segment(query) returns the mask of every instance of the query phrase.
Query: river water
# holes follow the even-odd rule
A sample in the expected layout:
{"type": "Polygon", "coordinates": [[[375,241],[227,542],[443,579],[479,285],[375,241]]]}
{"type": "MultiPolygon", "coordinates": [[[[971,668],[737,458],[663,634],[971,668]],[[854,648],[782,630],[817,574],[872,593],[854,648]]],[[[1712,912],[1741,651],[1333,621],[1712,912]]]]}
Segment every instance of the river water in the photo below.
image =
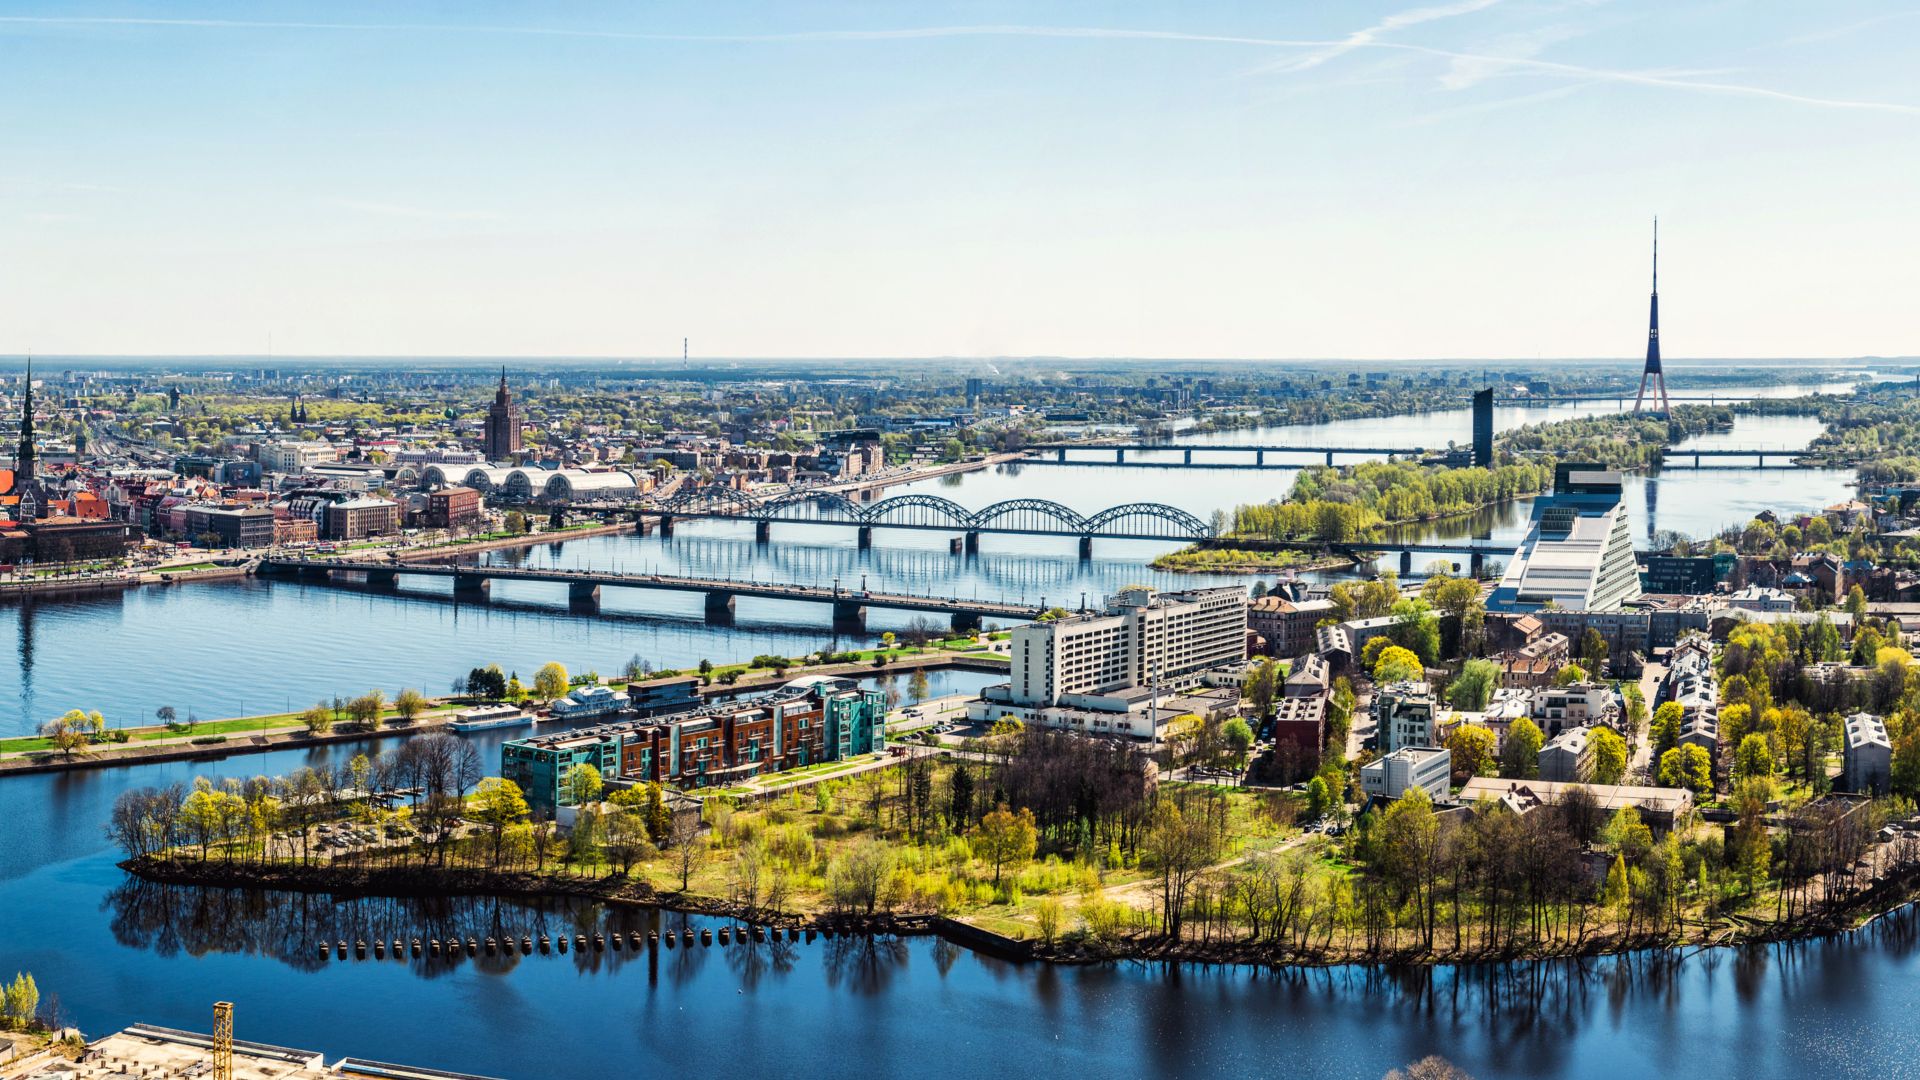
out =
{"type": "MultiPolygon", "coordinates": [[[[0,974],[30,969],[76,1023],[95,1033],[138,1020],[204,1030],[211,1001],[236,1000],[242,1038],[516,1077],[631,1071],[728,1076],[1012,1075],[1069,1070],[1091,1075],[1216,1075],[1284,1068],[1305,1075],[1368,1077],[1436,1051],[1483,1077],[1621,1077],[1701,1070],[1764,1077],[1906,1075],[1915,1059],[1915,917],[1904,915],[1853,938],[1811,945],[1599,962],[1395,973],[1353,968],[1287,974],[1127,964],[1081,970],[1009,965],[929,939],[425,964],[408,962],[318,963],[311,942],[392,928],[406,935],[609,924],[647,930],[659,916],[504,904],[414,907],[129,886],[100,832],[113,796],[127,787],[211,774],[281,773],[352,751],[339,747],[0,780],[0,974]]],[[[160,704],[204,716],[276,710],[376,685],[440,691],[472,665],[496,661],[525,675],[552,658],[576,670],[616,671],[636,653],[662,667],[839,645],[813,606],[741,599],[735,626],[705,625],[697,596],[606,589],[599,617],[569,615],[562,587],[502,581],[486,604],[458,604],[433,582],[404,582],[401,596],[291,582],[176,587],[0,608],[0,634],[15,638],[0,665],[1,736],[71,707],[100,708],[117,724],[144,722],[160,704]]],[[[1158,574],[1145,567],[1161,545],[1102,541],[1083,563],[1068,540],[987,536],[977,558],[950,556],[945,535],[882,530],[864,552],[847,529],[778,525],[772,546],[757,547],[748,529],[713,523],[681,526],[675,537],[600,537],[489,555],[494,561],[670,571],[1068,604],[1138,580],[1168,587],[1245,579],[1158,574]]],[[[1294,472],[1013,466],[909,485],[976,507],[1012,496],[1051,498],[1085,513],[1135,499],[1167,501],[1197,514],[1286,493],[1294,472]]],[[[1766,507],[1812,509],[1848,496],[1847,473],[1673,470],[1631,483],[1637,526],[1706,535],[1766,507]]],[[[1317,441],[1350,445],[1434,445],[1465,437],[1465,411],[1316,426],[1317,441]]],[[[1803,445],[1819,428],[1794,418],[1746,418],[1701,445],[1803,445]]],[[[1446,528],[1508,541],[1525,527],[1524,503],[1446,528]]],[[[1610,402],[1502,412],[1501,426],[1613,407],[1610,402]]],[[[931,694],[975,689],[984,675],[935,675],[931,694]]],[[[1194,437],[1206,441],[1305,438],[1298,429],[1194,437]]],[[[911,617],[874,609],[869,630],[904,629],[911,617]]],[[[477,734],[490,765],[505,734],[477,734]]]]}

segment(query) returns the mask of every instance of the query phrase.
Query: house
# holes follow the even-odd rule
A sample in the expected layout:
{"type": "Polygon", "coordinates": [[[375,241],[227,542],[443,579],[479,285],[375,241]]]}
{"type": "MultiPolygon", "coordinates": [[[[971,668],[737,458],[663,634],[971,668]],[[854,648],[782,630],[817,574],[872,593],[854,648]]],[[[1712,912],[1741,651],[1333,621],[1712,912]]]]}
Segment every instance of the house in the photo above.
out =
{"type": "Polygon", "coordinates": [[[1431,746],[1437,742],[1435,727],[1437,703],[1430,684],[1422,681],[1396,683],[1377,689],[1372,703],[1378,748],[1383,754],[1405,746],[1431,746]]]}
{"type": "Polygon", "coordinates": [[[1864,794],[1884,795],[1889,788],[1892,751],[1887,731],[1881,719],[1873,714],[1861,712],[1846,717],[1843,753],[1843,783],[1847,790],[1864,794]]]}
{"type": "Polygon", "coordinates": [[[1585,783],[1592,779],[1594,764],[1594,752],[1590,739],[1591,729],[1584,725],[1565,729],[1541,748],[1537,757],[1539,778],[1544,781],[1578,783],[1585,783]]]}
{"type": "Polygon", "coordinates": [[[1326,659],[1312,652],[1300,656],[1291,663],[1284,685],[1284,696],[1291,698],[1307,698],[1324,696],[1330,691],[1332,684],[1332,670],[1326,659]]]}

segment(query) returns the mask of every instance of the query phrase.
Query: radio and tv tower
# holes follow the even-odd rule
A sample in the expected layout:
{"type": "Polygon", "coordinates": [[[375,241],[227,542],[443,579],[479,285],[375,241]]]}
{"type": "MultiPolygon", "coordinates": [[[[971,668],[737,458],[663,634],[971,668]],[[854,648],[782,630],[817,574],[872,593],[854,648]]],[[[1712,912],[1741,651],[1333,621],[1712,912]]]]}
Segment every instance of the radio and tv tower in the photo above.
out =
{"type": "Polygon", "coordinates": [[[1660,349],[1658,314],[1657,259],[1657,216],[1654,220],[1652,277],[1652,289],[1650,313],[1650,324],[1646,358],[1642,379],[1636,399],[1635,414],[1640,413],[1647,397],[1648,385],[1651,380],[1658,403],[1658,410],[1663,414],[1670,414],[1670,405],[1663,375],[1660,349]]]}

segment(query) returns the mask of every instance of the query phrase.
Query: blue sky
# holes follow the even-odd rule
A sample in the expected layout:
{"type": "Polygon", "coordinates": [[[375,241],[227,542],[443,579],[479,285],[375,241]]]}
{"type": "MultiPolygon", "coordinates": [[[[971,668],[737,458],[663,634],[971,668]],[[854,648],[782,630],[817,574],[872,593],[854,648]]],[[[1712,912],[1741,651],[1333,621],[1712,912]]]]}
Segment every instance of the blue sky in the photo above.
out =
{"type": "Polygon", "coordinates": [[[1920,8],[1871,3],[1447,0],[1356,3],[59,4],[0,1],[0,353],[238,353],[436,355],[672,355],[685,334],[703,356],[1633,357],[1643,348],[1648,219],[1662,217],[1663,340],[1669,357],[1894,355],[1920,352],[1912,298],[1920,225],[1920,8]]]}

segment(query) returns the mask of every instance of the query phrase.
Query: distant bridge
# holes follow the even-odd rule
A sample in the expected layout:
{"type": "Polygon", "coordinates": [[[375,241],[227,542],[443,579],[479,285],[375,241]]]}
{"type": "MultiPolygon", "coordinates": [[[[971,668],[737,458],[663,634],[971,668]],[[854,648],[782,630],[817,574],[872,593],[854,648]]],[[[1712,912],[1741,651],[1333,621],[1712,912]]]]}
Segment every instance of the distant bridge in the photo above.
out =
{"type": "Polygon", "coordinates": [[[1336,455],[1369,457],[1422,455],[1428,452],[1421,448],[1275,444],[1267,445],[1216,443],[1102,442],[1044,443],[1031,445],[1026,463],[1043,464],[1087,465],[1092,464],[1164,468],[1176,467],[1222,469],[1301,468],[1299,461],[1268,462],[1268,456],[1320,456],[1327,466],[1333,466],[1336,455]],[[1127,461],[1127,452],[1179,452],[1179,460],[1170,460],[1163,456],[1147,460],[1127,461]],[[1094,461],[1084,457],[1068,458],[1070,452],[1112,452],[1112,461],[1094,461]],[[1195,460],[1195,453],[1214,455],[1209,459],[1195,460]],[[1229,460],[1222,460],[1220,455],[1230,455],[1229,460]]]}
{"type": "Polygon", "coordinates": [[[569,587],[569,601],[576,609],[597,610],[601,587],[623,587],[703,593],[708,621],[730,624],[737,596],[831,604],[835,628],[863,630],[868,606],[949,615],[955,629],[977,628],[983,618],[1026,620],[1037,618],[1046,608],[1044,597],[1038,606],[1000,602],[802,585],[664,575],[434,563],[402,563],[369,559],[296,559],[268,557],[257,563],[258,574],[298,576],[327,581],[340,572],[362,575],[374,587],[395,587],[401,575],[452,579],[455,598],[485,601],[493,580],[517,580],[563,583],[569,587]]]}
{"type": "Polygon", "coordinates": [[[1798,459],[1808,454],[1807,448],[1761,447],[1723,447],[1692,449],[1669,448],[1662,449],[1661,464],[1662,469],[1777,469],[1820,468],[1818,464],[1801,464],[1798,459]],[[1726,458],[1753,459],[1754,464],[1720,465],[1703,465],[1703,459],[1721,459],[1726,458]],[[1775,459],[1775,464],[1769,466],[1766,460],[1770,457],[1775,459]]]}
{"type": "Polygon", "coordinates": [[[858,529],[858,547],[868,548],[874,528],[907,529],[955,533],[954,550],[977,551],[982,533],[1077,537],[1083,557],[1090,557],[1094,538],[1191,542],[1212,537],[1212,526],[1186,510],[1160,503],[1126,503],[1087,516],[1051,500],[1025,498],[1005,500],[974,511],[937,495],[906,493],[863,504],[835,491],[815,490],[789,492],[767,500],[758,500],[727,487],[709,487],[680,493],[646,511],[659,519],[663,534],[670,534],[675,520],[686,518],[753,521],[759,542],[769,542],[774,523],[844,526],[858,529]]]}

